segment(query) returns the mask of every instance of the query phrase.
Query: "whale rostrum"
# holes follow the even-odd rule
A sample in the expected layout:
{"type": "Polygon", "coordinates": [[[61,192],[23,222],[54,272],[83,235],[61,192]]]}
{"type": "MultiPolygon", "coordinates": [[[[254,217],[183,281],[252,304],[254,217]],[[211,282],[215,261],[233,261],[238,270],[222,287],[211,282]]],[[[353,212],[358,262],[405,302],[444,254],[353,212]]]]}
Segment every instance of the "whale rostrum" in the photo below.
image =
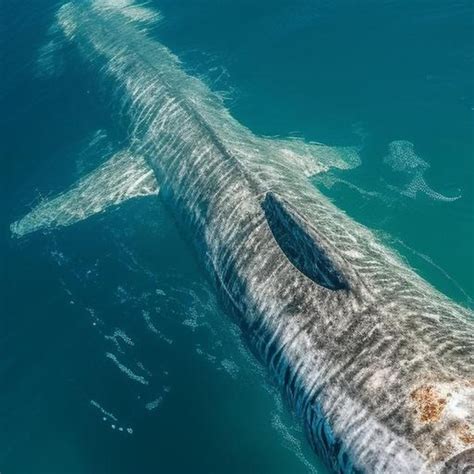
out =
{"type": "Polygon", "coordinates": [[[335,168],[351,168],[359,163],[357,149],[258,136],[235,120],[204,82],[186,73],[175,56],[146,30],[160,15],[129,0],[84,0],[63,4],[57,14],[57,26],[65,41],[71,42],[103,83],[113,90],[128,147],[70,190],[37,207],[11,227],[17,237],[45,227],[68,225],[131,197],[159,194],[194,242],[228,309],[236,314],[249,345],[269,371],[304,426],[312,447],[335,472],[413,473],[418,472],[471,472],[474,468],[474,337],[472,312],[456,304],[430,286],[369,231],[336,207],[309,182],[308,176],[335,168]]]}

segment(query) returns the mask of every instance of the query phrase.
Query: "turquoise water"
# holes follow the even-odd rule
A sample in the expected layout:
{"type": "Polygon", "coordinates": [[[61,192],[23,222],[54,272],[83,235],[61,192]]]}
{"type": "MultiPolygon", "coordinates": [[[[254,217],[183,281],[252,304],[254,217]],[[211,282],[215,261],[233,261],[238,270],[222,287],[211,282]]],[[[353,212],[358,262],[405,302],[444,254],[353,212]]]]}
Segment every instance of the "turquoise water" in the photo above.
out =
{"type": "MultiPolygon", "coordinates": [[[[62,190],[103,160],[118,144],[108,96],[70,51],[52,79],[38,78],[37,52],[52,21],[55,3],[47,0],[20,3],[7,0],[2,7],[1,143],[4,168],[2,223],[2,304],[0,373],[4,388],[0,396],[0,471],[17,473],[150,472],[280,473],[327,472],[309,448],[300,429],[269,380],[242,343],[237,327],[223,310],[187,238],[179,233],[170,215],[157,198],[136,201],[63,230],[12,240],[8,226],[43,195],[62,190]]],[[[220,1],[179,2],[168,0],[151,2],[166,18],[153,34],[182,58],[185,68],[222,92],[233,115],[255,132],[270,136],[297,136],[334,145],[360,146],[362,165],[351,171],[332,172],[312,178],[315,185],[353,218],[369,226],[435,286],[460,303],[471,307],[474,295],[473,210],[473,10],[470,2],[413,1],[408,2],[220,1]],[[389,144],[399,139],[413,143],[413,154],[395,155],[389,153],[389,144]],[[409,192],[418,172],[433,192],[409,192]]]]}

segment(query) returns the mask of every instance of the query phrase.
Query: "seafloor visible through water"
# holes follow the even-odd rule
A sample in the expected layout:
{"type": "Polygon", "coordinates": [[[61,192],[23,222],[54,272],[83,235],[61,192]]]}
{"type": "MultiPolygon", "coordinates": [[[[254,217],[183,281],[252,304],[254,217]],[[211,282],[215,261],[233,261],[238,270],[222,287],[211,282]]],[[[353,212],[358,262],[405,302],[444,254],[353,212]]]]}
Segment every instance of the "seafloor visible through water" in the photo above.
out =
{"type": "MultiPolygon", "coordinates": [[[[121,137],[114,136],[110,100],[76,55],[66,50],[61,60],[51,63],[46,39],[58,2],[50,0],[23,1],[3,0],[0,6],[0,70],[2,195],[0,349],[0,473],[281,473],[326,472],[265,373],[246,348],[232,319],[224,312],[191,247],[157,197],[128,203],[67,228],[13,240],[8,227],[44,195],[62,190],[102,162],[121,137]]],[[[298,136],[328,144],[360,146],[361,166],[352,170],[318,174],[312,182],[353,218],[373,229],[383,241],[397,250],[429,282],[460,304],[472,307],[474,295],[473,149],[473,7],[471,1],[415,1],[223,0],[153,1],[149,5],[162,11],[164,19],[152,33],[182,59],[185,69],[221,92],[231,113],[252,131],[269,136],[298,136]]]]}

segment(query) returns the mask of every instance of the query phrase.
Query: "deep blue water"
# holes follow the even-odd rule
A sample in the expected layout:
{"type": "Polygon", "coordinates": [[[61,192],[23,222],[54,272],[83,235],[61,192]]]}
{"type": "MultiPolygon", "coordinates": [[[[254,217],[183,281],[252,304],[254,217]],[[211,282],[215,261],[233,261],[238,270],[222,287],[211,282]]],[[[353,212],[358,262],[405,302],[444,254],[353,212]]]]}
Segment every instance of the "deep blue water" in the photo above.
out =
{"type": "MultiPolygon", "coordinates": [[[[75,55],[68,53],[60,75],[46,80],[38,78],[37,51],[44,41],[57,4],[49,0],[18,2],[3,0],[0,22],[1,55],[0,78],[2,164],[0,366],[0,473],[78,473],[193,472],[274,473],[326,472],[268,378],[246,348],[232,319],[224,312],[186,236],[181,235],[169,213],[156,198],[127,202],[118,208],[65,229],[33,235],[20,240],[10,238],[9,224],[24,214],[40,196],[62,190],[105,159],[104,152],[119,141],[109,100],[75,55]],[[88,146],[98,130],[109,130],[108,138],[96,146],[88,146]],[[131,379],[107,354],[134,372],[131,379]]],[[[474,296],[473,150],[473,11],[472,2],[418,1],[224,1],[208,0],[181,2],[167,0],[151,2],[166,18],[153,34],[182,58],[185,68],[225,94],[227,105],[237,119],[257,133],[272,136],[298,136],[330,144],[361,146],[362,165],[354,170],[314,177],[314,184],[354,218],[375,230],[432,284],[458,302],[471,307],[474,296]],[[456,201],[441,201],[419,193],[413,197],[403,193],[411,177],[384,162],[390,141],[412,141],[418,157],[430,166],[423,174],[428,186],[446,196],[462,196],[456,201]]]]}

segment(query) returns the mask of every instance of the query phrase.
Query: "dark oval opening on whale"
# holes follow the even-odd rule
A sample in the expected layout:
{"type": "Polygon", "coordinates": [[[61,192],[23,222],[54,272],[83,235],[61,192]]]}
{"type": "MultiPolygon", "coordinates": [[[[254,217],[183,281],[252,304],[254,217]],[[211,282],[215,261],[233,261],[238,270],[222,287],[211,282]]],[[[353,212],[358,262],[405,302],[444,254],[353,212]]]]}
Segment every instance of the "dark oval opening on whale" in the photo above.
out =
{"type": "Polygon", "coordinates": [[[277,243],[288,259],[300,272],[317,284],[331,290],[347,290],[349,286],[345,278],[334,265],[327,254],[307,228],[302,225],[301,218],[286,204],[279,201],[273,193],[267,193],[262,205],[269,226],[277,243]]]}

